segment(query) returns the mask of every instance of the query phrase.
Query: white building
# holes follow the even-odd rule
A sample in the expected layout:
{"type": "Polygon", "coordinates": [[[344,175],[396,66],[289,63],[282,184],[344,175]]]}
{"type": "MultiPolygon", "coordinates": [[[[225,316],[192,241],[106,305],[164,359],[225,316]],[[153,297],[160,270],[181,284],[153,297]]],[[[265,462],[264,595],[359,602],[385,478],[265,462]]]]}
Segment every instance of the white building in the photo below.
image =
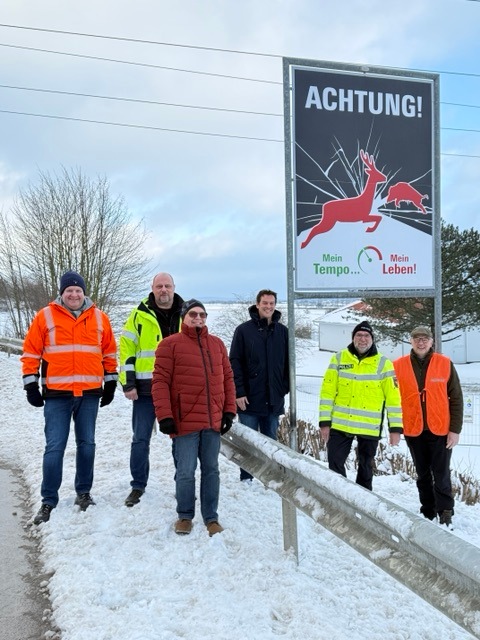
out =
{"type": "MultiPolygon", "coordinates": [[[[365,305],[360,301],[355,301],[343,307],[325,314],[318,322],[318,341],[319,349],[335,352],[345,348],[351,341],[352,329],[363,319],[368,319],[375,331],[375,320],[370,318],[366,311],[364,316],[353,318],[353,313],[365,309],[365,305]]],[[[442,352],[449,357],[456,364],[462,364],[480,361],[480,328],[476,327],[471,329],[449,334],[449,339],[442,342],[442,352]]],[[[411,350],[409,336],[405,336],[405,342],[395,345],[389,340],[376,341],[378,348],[381,353],[392,359],[408,354],[411,350]]]]}

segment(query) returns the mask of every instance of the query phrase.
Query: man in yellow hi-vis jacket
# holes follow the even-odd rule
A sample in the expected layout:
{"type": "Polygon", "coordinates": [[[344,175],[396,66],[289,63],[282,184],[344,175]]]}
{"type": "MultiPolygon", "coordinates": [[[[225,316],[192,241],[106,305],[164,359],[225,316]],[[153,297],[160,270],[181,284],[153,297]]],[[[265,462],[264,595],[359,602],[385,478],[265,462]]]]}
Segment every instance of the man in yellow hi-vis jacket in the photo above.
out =
{"type": "Polygon", "coordinates": [[[371,490],[372,484],[374,459],[381,434],[385,411],[388,419],[389,439],[391,445],[398,445],[402,431],[402,414],[400,396],[392,362],[377,351],[372,327],[366,320],[355,327],[352,333],[352,343],[345,349],[333,355],[325,375],[320,394],[319,425],[323,440],[327,443],[328,461],[330,469],[346,477],[345,462],[351,450],[354,436],[357,440],[358,469],[356,483],[371,490]]]}
{"type": "Polygon", "coordinates": [[[169,273],[161,272],[154,277],[150,294],[133,309],[124,325],[120,340],[120,381],[126,398],[132,401],[132,438],[130,458],[131,490],[125,501],[126,507],[132,507],[139,503],[147,485],[150,468],[150,461],[149,457],[151,436],[155,421],[155,412],[151,392],[151,388],[156,348],[161,340],[179,331],[181,325],[180,314],[183,300],[175,291],[175,284],[173,278],[169,273]]]}

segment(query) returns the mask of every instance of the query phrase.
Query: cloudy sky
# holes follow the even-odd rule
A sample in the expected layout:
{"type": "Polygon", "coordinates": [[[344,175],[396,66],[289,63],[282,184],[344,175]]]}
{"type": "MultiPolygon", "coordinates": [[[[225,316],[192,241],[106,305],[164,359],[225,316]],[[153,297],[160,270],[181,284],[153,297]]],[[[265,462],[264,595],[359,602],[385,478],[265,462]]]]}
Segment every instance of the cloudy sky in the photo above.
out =
{"type": "Polygon", "coordinates": [[[61,167],[78,168],[91,177],[106,175],[114,194],[123,195],[134,219],[144,219],[150,237],[144,251],[151,257],[151,273],[166,269],[174,275],[179,294],[206,299],[245,298],[260,288],[269,287],[286,296],[286,246],[282,56],[440,72],[442,217],[462,228],[478,225],[480,150],[480,36],[480,2],[473,0],[361,0],[223,0],[186,0],[176,3],[155,0],[86,2],[72,11],[72,4],[56,0],[33,3],[22,0],[5,0],[0,10],[0,54],[3,60],[0,84],[0,206],[7,212],[17,191],[37,179],[38,171],[58,172],[61,167]],[[129,125],[97,124],[86,120],[129,125]],[[102,36],[72,35],[55,31],[102,36]]]}

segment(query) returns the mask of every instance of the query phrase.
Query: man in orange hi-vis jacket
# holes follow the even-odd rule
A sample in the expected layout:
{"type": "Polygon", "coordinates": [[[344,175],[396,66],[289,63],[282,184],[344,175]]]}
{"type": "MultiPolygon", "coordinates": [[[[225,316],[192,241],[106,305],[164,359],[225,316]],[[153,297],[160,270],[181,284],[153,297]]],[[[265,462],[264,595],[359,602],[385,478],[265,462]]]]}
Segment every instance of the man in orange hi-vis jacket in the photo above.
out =
{"type": "Polygon", "coordinates": [[[42,504],[34,520],[34,525],[48,521],[52,510],[58,503],[58,492],[62,481],[63,459],[73,416],[76,444],[75,504],[84,512],[94,502],[89,492],[92,488],[95,451],[95,427],[99,404],[103,407],[113,401],[117,380],[116,343],[108,316],[97,308],[85,294],[86,288],[84,278],[76,272],[70,271],[61,276],[60,293],[57,299],[39,311],[32,323],[24,340],[22,360],[23,381],[29,403],[36,407],[44,407],[46,445],[43,458],[43,479],[41,488],[42,504]],[[38,389],[41,376],[42,392],[38,389]]]}
{"type": "Polygon", "coordinates": [[[418,326],[410,333],[412,350],[409,354],[394,361],[394,366],[400,390],[403,413],[404,435],[414,463],[417,474],[417,486],[421,505],[420,512],[430,520],[436,520],[449,529],[453,528],[452,521],[454,506],[450,474],[450,464],[453,447],[458,443],[463,422],[463,394],[457,371],[449,358],[434,352],[432,330],[426,326],[418,326]]]}

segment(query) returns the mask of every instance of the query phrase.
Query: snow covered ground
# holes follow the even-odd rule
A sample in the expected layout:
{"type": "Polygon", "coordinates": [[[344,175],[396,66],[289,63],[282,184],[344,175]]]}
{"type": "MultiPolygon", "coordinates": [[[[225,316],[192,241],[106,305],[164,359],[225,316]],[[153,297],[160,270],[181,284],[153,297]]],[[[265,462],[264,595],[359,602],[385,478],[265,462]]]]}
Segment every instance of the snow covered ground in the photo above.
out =
{"type": "MultiPolygon", "coordinates": [[[[177,537],[171,528],[176,516],[170,439],[161,435],[152,438],[150,483],[141,503],[130,510],[122,505],[129,490],[130,404],[120,392],[110,406],[100,409],[97,427],[97,453],[93,496],[98,504],[82,514],[74,505],[73,485],[75,448],[72,436],[67,448],[60,502],[49,523],[28,530],[38,541],[45,570],[50,576],[48,584],[52,608],[52,630],[61,629],[63,640],[198,640],[216,638],[223,640],[297,639],[362,640],[465,640],[469,634],[352,550],[340,540],[299,512],[299,564],[283,550],[281,499],[256,480],[249,486],[239,482],[238,467],[221,456],[221,493],[219,513],[225,532],[210,539],[198,515],[191,536],[177,537]]],[[[1,410],[0,459],[22,470],[29,489],[32,517],[40,505],[41,463],[44,443],[42,410],[28,406],[22,389],[19,357],[0,353],[1,410]]],[[[419,512],[415,483],[395,476],[374,478],[374,491],[412,512],[419,512]]],[[[470,506],[457,502],[454,534],[480,547],[480,505],[470,506]]],[[[299,373],[322,375],[330,356],[312,347],[311,353],[302,357],[299,373]]],[[[480,469],[480,448],[456,448],[454,463],[480,469]]],[[[458,366],[461,378],[478,379],[480,365],[458,366]]]]}

